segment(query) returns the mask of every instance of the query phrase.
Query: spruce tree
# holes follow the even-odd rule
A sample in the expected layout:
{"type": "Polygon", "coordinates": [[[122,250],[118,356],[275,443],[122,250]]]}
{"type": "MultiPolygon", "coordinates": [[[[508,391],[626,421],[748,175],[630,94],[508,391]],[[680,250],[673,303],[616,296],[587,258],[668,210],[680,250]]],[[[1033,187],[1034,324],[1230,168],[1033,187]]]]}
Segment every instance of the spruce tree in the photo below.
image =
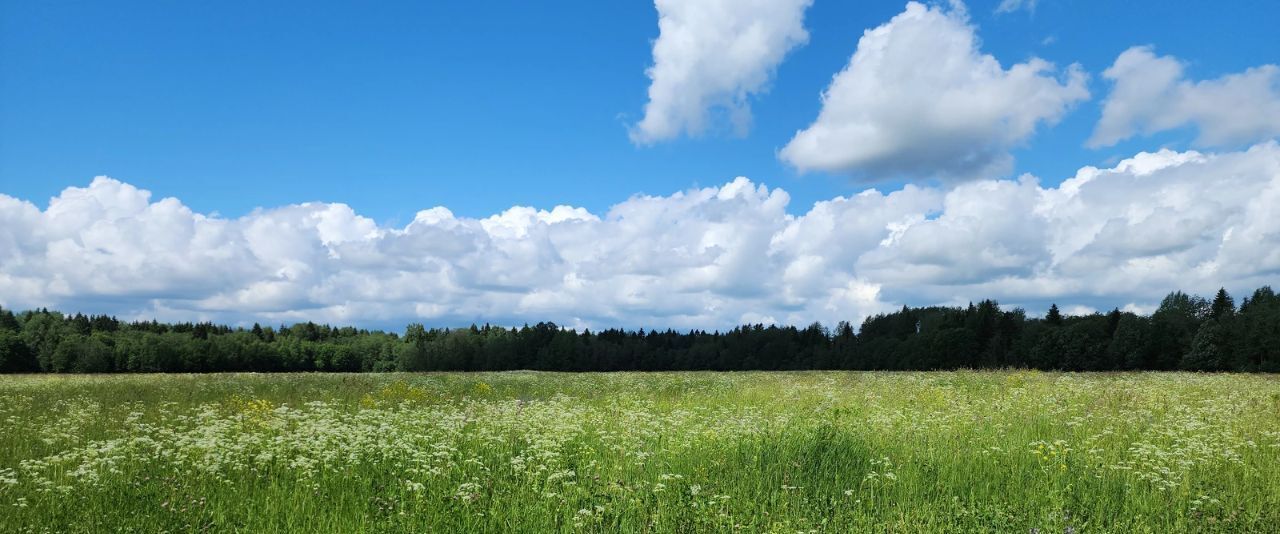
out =
{"type": "Polygon", "coordinates": [[[1061,326],[1063,322],[1063,318],[1056,304],[1052,304],[1045,318],[1045,323],[1055,326],[1061,326]]]}
{"type": "Polygon", "coordinates": [[[1211,305],[1209,315],[1211,319],[1222,321],[1231,318],[1235,313],[1234,301],[1224,288],[1220,288],[1215,297],[1211,305]]]}

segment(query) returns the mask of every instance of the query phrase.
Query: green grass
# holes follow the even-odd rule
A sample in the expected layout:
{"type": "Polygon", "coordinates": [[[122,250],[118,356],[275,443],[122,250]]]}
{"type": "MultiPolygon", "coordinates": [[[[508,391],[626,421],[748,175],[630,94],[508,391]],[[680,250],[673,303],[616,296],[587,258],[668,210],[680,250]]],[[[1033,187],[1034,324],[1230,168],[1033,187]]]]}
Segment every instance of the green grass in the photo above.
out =
{"type": "Polygon", "coordinates": [[[556,374],[521,372],[488,374],[0,376],[0,532],[333,532],[549,532],[852,532],[1256,532],[1280,532],[1280,379],[1273,375],[1110,374],[1085,375],[1018,372],[895,373],[686,373],[556,374]]]}

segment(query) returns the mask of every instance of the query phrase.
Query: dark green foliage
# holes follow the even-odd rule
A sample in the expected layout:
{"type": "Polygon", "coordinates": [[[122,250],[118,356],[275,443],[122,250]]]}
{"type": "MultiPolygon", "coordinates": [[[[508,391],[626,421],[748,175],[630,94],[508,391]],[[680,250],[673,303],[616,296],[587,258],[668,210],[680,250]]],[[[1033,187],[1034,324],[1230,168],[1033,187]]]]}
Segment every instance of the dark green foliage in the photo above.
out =
{"type": "Polygon", "coordinates": [[[1090,316],[1077,317],[1060,328],[1051,328],[1044,332],[1040,340],[1032,349],[1031,363],[1038,368],[1074,371],[1096,371],[1111,370],[1118,367],[1109,356],[1108,349],[1112,338],[1106,334],[1107,317],[1095,314],[1090,316]]]}
{"type": "Polygon", "coordinates": [[[1063,322],[1063,318],[1056,304],[1051,304],[1051,306],[1045,317],[1045,322],[1050,325],[1055,326],[1061,326],[1063,322]]]}
{"type": "Polygon", "coordinates": [[[1209,319],[1201,324],[1188,352],[1184,356],[1181,363],[1181,369],[1197,371],[1216,371],[1224,369],[1229,358],[1229,352],[1228,341],[1225,330],[1216,319],[1209,319]]]}
{"type": "Polygon", "coordinates": [[[40,370],[38,361],[17,333],[11,330],[0,330],[0,373],[35,372],[40,370]]]}
{"type": "Polygon", "coordinates": [[[1147,369],[1153,368],[1155,360],[1150,342],[1150,322],[1148,318],[1129,313],[1124,313],[1118,318],[1108,350],[1110,358],[1119,368],[1128,370],[1147,369]]]}
{"type": "Polygon", "coordinates": [[[1149,318],[1116,309],[1106,314],[1064,316],[1054,304],[1043,319],[1028,319],[1022,309],[1002,310],[996,301],[986,300],[963,307],[909,307],[865,319],[858,330],[845,321],[831,331],[816,322],[804,328],[749,324],[725,332],[632,330],[577,331],[547,322],[510,329],[488,325],[444,330],[411,323],[403,335],[307,322],[276,328],[255,324],[249,329],[204,323],[121,322],[109,316],[65,315],[43,309],[16,314],[0,307],[0,372],[206,372],[239,371],[280,372],[489,371],[523,369],[572,371],[669,370],[782,370],[807,369],[902,370],[1027,367],[1051,370],[1090,371],[1125,370],[1280,371],[1280,298],[1267,286],[1244,299],[1238,309],[1228,292],[1220,290],[1212,302],[1180,292],[1170,293],[1149,318]]]}
{"type": "Polygon", "coordinates": [[[1152,368],[1160,370],[1169,370],[1177,368],[1182,358],[1190,349],[1192,341],[1202,321],[1207,318],[1209,311],[1209,304],[1202,298],[1177,291],[1165,297],[1159,307],[1152,316],[1151,342],[1155,357],[1152,368]]]}
{"type": "Polygon", "coordinates": [[[1280,372],[1280,299],[1269,286],[1256,290],[1251,297],[1245,299],[1233,321],[1230,337],[1233,347],[1232,368],[1251,371],[1280,372]]]}
{"type": "Polygon", "coordinates": [[[1220,288],[1211,305],[1210,304],[1209,318],[1216,320],[1223,321],[1229,320],[1234,316],[1235,310],[1234,300],[1224,288],[1220,288]]]}
{"type": "Polygon", "coordinates": [[[0,332],[8,331],[9,332],[17,332],[21,330],[21,326],[18,322],[16,317],[12,311],[0,307],[0,332]]]}

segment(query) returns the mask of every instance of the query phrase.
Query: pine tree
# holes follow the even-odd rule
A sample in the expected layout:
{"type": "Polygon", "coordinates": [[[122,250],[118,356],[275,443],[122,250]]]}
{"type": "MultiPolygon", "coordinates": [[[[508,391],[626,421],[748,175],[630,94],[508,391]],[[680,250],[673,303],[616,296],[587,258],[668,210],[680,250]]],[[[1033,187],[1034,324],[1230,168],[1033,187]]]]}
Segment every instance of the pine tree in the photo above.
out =
{"type": "Polygon", "coordinates": [[[1234,316],[1235,312],[1234,301],[1224,288],[1220,288],[1213,301],[1210,308],[1209,317],[1216,320],[1224,321],[1234,316]]]}
{"type": "Polygon", "coordinates": [[[1061,326],[1063,322],[1063,318],[1056,304],[1052,304],[1045,318],[1045,323],[1055,326],[1061,326]]]}

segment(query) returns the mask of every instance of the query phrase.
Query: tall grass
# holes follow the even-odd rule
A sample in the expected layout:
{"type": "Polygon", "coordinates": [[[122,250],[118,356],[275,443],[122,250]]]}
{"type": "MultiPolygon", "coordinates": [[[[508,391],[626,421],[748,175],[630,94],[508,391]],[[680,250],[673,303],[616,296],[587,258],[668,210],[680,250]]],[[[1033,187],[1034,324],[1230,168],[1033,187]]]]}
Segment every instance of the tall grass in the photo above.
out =
{"type": "Polygon", "coordinates": [[[1079,375],[1027,372],[554,374],[517,372],[488,374],[59,376],[0,377],[0,532],[226,532],[230,531],[455,532],[955,531],[1031,532],[1280,532],[1280,378],[1264,375],[1120,374],[1079,375]]]}

